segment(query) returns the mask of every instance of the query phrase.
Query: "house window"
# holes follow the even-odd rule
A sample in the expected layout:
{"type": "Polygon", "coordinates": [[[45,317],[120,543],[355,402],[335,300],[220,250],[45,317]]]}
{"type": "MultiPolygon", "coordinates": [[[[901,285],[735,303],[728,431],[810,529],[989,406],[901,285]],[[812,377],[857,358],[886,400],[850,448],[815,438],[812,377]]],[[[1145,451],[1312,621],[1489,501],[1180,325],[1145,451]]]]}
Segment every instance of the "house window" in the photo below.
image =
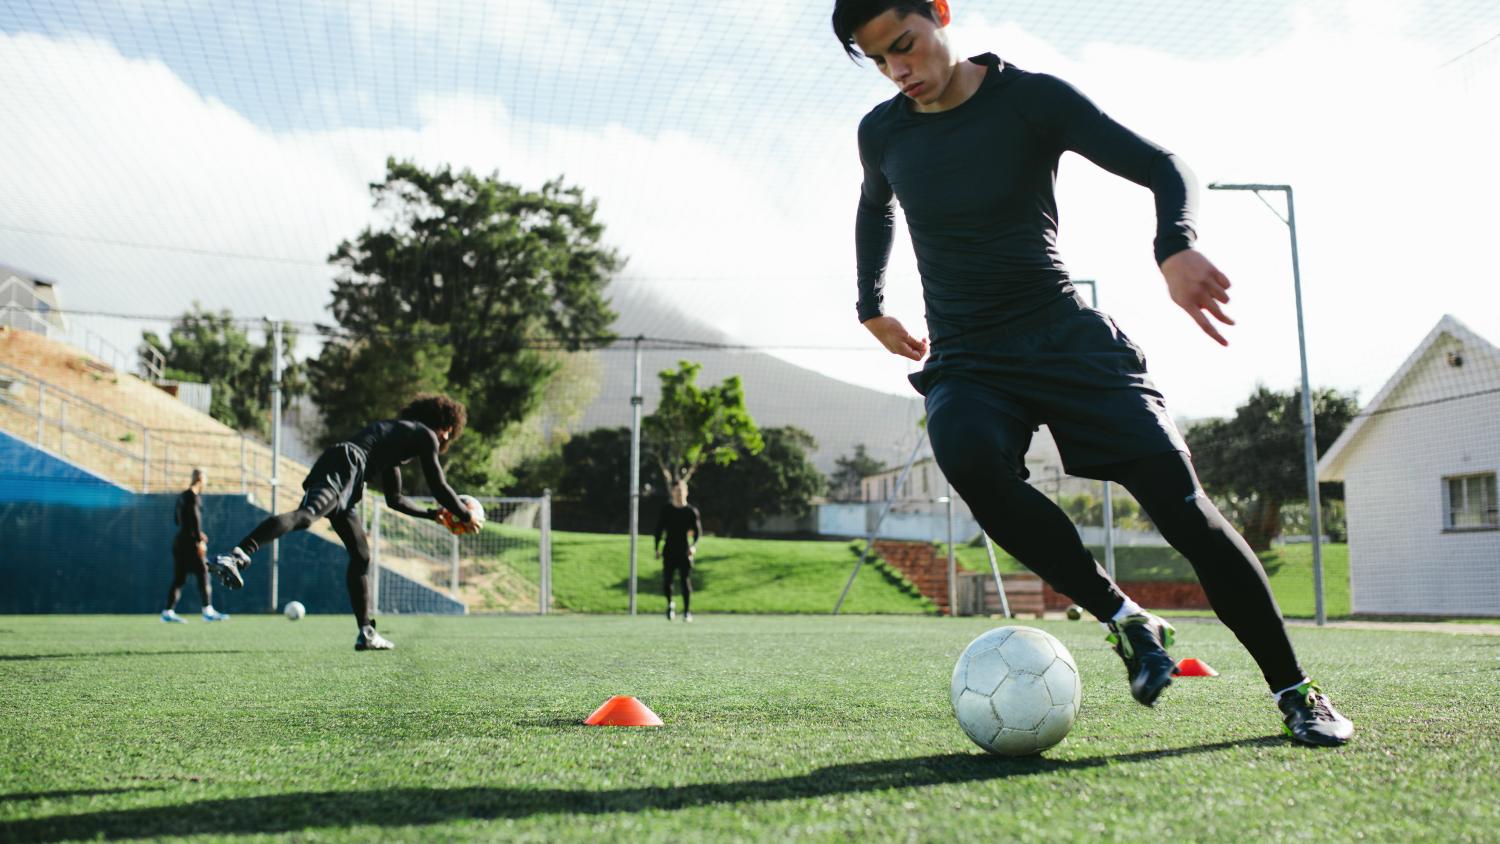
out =
{"type": "Polygon", "coordinates": [[[1500,529],[1500,498],[1497,494],[1497,473],[1487,473],[1443,478],[1447,500],[1445,528],[1451,530],[1482,529],[1500,529]]]}
{"type": "Polygon", "coordinates": [[[922,472],[922,490],[924,494],[930,493],[929,487],[928,468],[924,465],[922,472]]]}

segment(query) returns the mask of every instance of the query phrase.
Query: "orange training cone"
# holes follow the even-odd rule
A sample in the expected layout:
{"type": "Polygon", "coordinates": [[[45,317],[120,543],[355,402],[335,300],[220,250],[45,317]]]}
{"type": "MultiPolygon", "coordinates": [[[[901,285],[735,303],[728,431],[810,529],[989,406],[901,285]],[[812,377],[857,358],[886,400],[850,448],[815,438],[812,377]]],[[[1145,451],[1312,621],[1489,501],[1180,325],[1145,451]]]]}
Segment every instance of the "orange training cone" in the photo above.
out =
{"type": "Polygon", "coordinates": [[[1179,661],[1173,673],[1178,676],[1191,677],[1217,677],[1220,673],[1198,658],[1186,658],[1179,661]]]}
{"type": "Polygon", "coordinates": [[[595,726],[662,726],[663,722],[652,710],[633,696],[617,695],[608,699],[585,720],[583,724],[595,726]]]}

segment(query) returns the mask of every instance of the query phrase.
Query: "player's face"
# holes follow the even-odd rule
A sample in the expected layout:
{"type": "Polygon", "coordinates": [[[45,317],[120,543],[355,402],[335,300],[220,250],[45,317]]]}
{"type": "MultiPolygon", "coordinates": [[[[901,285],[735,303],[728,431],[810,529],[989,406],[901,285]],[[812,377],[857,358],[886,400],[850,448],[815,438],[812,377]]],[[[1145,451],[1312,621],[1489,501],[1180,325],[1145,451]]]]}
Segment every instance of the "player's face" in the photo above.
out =
{"type": "Polygon", "coordinates": [[[440,453],[445,453],[448,449],[454,439],[452,426],[439,429],[435,432],[439,440],[440,445],[439,448],[440,453]]]}
{"type": "Polygon", "coordinates": [[[671,488],[671,499],[673,506],[680,507],[686,506],[688,494],[687,488],[685,484],[679,484],[671,488]]]}
{"type": "MultiPolygon", "coordinates": [[[[955,76],[955,62],[944,26],[920,14],[913,13],[902,16],[894,9],[889,9],[858,28],[854,33],[856,47],[920,109],[941,105],[943,96],[955,76]]],[[[939,10],[940,21],[946,17],[946,6],[939,10]]]]}

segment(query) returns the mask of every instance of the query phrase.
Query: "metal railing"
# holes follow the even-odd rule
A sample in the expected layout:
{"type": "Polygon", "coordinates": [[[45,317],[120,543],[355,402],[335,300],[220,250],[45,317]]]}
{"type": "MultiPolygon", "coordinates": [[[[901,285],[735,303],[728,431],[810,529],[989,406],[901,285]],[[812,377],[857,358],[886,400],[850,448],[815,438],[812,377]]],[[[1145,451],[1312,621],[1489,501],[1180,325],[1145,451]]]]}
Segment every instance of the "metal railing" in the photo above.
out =
{"type": "MultiPolygon", "coordinates": [[[[240,432],[160,427],[123,415],[73,392],[5,364],[0,364],[0,379],[6,388],[0,391],[0,429],[138,493],[177,491],[186,485],[192,468],[203,468],[210,476],[210,486],[221,491],[237,489],[253,502],[269,502],[272,485],[271,446],[240,432]]],[[[307,468],[296,462],[282,457],[282,475],[293,475],[307,468]]]]}

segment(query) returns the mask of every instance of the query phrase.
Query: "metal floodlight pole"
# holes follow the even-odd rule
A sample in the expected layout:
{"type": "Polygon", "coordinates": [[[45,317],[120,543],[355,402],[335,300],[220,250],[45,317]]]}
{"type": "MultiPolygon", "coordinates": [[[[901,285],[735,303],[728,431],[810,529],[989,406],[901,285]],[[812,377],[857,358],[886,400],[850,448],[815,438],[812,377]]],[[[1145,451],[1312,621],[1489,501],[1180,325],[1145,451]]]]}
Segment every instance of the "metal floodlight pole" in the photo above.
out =
{"type": "MultiPolygon", "coordinates": [[[[272,379],[271,390],[272,412],[272,459],[270,487],[270,510],[273,515],[277,513],[279,480],[279,459],[281,454],[282,376],[282,323],[278,320],[272,320],[272,379]]],[[[279,539],[272,542],[269,578],[269,603],[272,614],[278,610],[278,595],[279,539]]]]}
{"type": "Polygon", "coordinates": [[[1236,190],[1253,192],[1289,227],[1301,372],[1304,447],[1314,579],[1316,624],[1322,627],[1326,622],[1321,544],[1321,508],[1316,471],[1316,449],[1315,420],[1312,401],[1305,335],[1305,323],[1300,280],[1300,265],[1294,206],[1293,189],[1288,185],[1210,183],[1209,190],[1236,190]],[[1264,191],[1279,191],[1285,194],[1287,214],[1284,219],[1268,201],[1260,194],[1264,191]]]}
{"type": "MultiPolygon", "coordinates": [[[[1105,566],[1108,576],[1113,582],[1116,572],[1116,559],[1114,537],[1112,486],[1110,480],[1103,481],[1102,518],[1104,532],[1105,566]]],[[[1088,285],[1091,293],[1091,307],[1098,309],[1098,283],[1094,280],[1073,280],[1074,285],[1088,285]]]]}
{"type": "Polygon", "coordinates": [[[836,603],[833,614],[838,615],[863,565],[871,557],[874,542],[878,539],[881,526],[892,508],[895,500],[894,495],[899,495],[910,471],[927,437],[926,429],[922,430],[906,463],[898,478],[893,496],[886,500],[873,528],[868,535],[866,549],[857,562],[836,603]]]}
{"type": "Polygon", "coordinates": [[[641,376],[642,362],[641,353],[642,335],[634,338],[633,389],[631,400],[632,414],[630,466],[629,531],[629,562],[628,599],[629,615],[637,615],[637,588],[640,488],[641,436],[641,417],[642,413],[641,376]]]}
{"type": "Polygon", "coordinates": [[[947,584],[949,615],[954,616],[958,615],[957,606],[956,560],[954,544],[955,519],[953,495],[951,483],[947,483],[945,478],[946,492],[944,498],[946,510],[947,564],[947,584]]]}

